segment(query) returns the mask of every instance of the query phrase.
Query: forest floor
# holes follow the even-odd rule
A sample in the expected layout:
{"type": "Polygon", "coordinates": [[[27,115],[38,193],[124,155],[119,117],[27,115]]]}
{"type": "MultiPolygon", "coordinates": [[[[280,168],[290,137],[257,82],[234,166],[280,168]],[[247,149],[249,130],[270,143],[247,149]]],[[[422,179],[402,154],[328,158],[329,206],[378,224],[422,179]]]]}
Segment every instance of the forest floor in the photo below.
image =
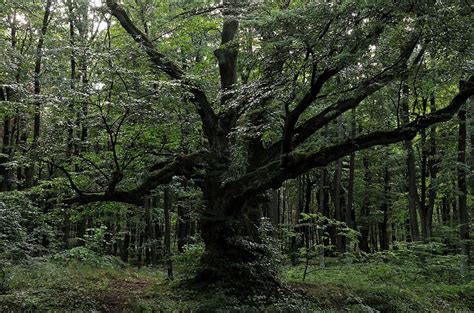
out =
{"type": "Polygon", "coordinates": [[[304,291],[306,295],[305,300],[288,298],[280,299],[273,304],[259,305],[258,295],[252,304],[243,304],[230,294],[218,289],[207,291],[184,288],[182,282],[182,275],[178,264],[175,274],[177,278],[172,281],[167,280],[164,271],[147,268],[138,269],[117,264],[113,258],[108,257],[105,261],[103,259],[66,262],[62,259],[46,258],[36,258],[20,265],[3,266],[5,277],[0,283],[0,312],[75,311],[122,312],[209,312],[220,311],[259,312],[263,311],[276,312],[350,311],[355,312],[446,312],[450,311],[465,312],[474,310],[474,281],[461,277],[451,264],[440,261],[433,265],[432,261],[419,264],[378,260],[372,260],[361,263],[327,259],[325,269],[315,265],[309,265],[303,282],[305,265],[285,266],[282,271],[283,281],[292,288],[304,291]]]}

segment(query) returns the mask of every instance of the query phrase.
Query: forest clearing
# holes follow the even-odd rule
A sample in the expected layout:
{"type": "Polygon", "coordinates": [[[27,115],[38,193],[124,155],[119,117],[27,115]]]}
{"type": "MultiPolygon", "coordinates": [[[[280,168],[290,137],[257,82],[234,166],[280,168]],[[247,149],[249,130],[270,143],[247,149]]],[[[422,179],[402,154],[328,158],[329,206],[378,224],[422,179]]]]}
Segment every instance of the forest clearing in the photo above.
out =
{"type": "Polygon", "coordinates": [[[343,312],[474,312],[474,271],[472,266],[474,185],[474,4],[463,0],[92,0],[0,0],[0,312],[343,312]]]}

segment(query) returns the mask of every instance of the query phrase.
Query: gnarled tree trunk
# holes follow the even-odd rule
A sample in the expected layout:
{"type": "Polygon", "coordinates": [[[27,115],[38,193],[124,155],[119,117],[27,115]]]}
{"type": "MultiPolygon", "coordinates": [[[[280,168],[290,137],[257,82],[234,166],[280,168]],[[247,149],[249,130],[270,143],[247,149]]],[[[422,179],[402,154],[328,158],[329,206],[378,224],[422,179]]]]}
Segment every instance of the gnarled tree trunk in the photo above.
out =
{"type": "Polygon", "coordinates": [[[199,281],[214,282],[221,282],[229,286],[233,286],[249,290],[264,286],[270,290],[272,285],[279,285],[275,268],[271,266],[271,253],[268,246],[261,237],[259,231],[261,213],[260,208],[261,203],[255,198],[250,199],[244,203],[231,202],[217,190],[203,190],[206,201],[206,208],[200,219],[201,234],[206,247],[205,252],[201,260],[201,271],[198,276],[199,281]]]}

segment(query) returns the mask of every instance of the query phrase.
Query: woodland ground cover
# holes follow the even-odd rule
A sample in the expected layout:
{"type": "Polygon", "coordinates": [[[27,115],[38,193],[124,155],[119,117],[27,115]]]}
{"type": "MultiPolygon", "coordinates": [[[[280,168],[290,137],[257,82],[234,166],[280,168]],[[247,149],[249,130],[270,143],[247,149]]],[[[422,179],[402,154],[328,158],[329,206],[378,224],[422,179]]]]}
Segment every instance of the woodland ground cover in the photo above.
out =
{"type": "Polygon", "coordinates": [[[262,312],[308,312],[331,311],[376,312],[465,312],[474,310],[474,281],[460,276],[458,267],[454,267],[452,257],[425,255],[425,261],[415,262],[406,257],[410,252],[402,252],[398,254],[381,254],[360,260],[331,258],[326,260],[326,268],[320,268],[318,264],[310,264],[304,281],[305,264],[282,266],[282,274],[284,283],[294,291],[281,299],[266,299],[257,294],[244,302],[237,295],[216,285],[210,290],[190,287],[186,270],[196,265],[189,257],[176,260],[176,280],[167,280],[166,269],[161,267],[157,269],[130,267],[116,258],[101,256],[84,247],[49,257],[34,258],[16,265],[3,265],[2,270],[2,291],[0,297],[1,312],[50,311],[150,312],[155,311],[174,312],[262,312]]]}

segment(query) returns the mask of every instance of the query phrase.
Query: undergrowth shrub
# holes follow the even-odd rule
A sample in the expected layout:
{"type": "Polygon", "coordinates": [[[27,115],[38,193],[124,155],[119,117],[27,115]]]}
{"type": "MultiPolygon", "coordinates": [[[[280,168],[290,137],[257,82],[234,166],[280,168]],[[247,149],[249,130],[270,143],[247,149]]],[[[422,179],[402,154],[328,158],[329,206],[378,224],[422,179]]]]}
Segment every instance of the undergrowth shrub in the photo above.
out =
{"type": "Polygon", "coordinates": [[[6,260],[12,260],[16,261],[24,259],[30,256],[38,255],[46,249],[37,243],[34,233],[28,234],[26,230],[26,222],[24,216],[22,216],[21,211],[17,210],[15,206],[8,205],[0,201],[0,258],[6,260]]]}
{"type": "Polygon", "coordinates": [[[51,260],[56,263],[61,264],[68,265],[72,265],[75,263],[79,263],[83,265],[88,265],[93,267],[104,268],[110,267],[115,268],[120,268],[125,266],[125,263],[116,257],[112,256],[105,255],[101,255],[94,251],[85,247],[76,247],[74,248],[57,253],[51,256],[51,260]]]}
{"type": "Polygon", "coordinates": [[[54,250],[57,246],[55,234],[49,220],[49,213],[45,213],[43,209],[39,208],[31,198],[34,198],[31,193],[12,191],[0,193],[0,258],[8,260],[23,260],[32,257],[40,256],[54,250]]]}
{"type": "Polygon", "coordinates": [[[195,244],[189,244],[184,246],[184,250],[182,253],[174,255],[172,258],[173,259],[173,263],[177,271],[182,277],[186,279],[191,278],[195,275],[199,268],[199,263],[202,256],[205,248],[203,243],[197,243],[195,244]]]}
{"type": "Polygon", "coordinates": [[[86,233],[84,237],[84,243],[87,248],[97,253],[105,252],[104,251],[104,247],[108,244],[109,244],[106,240],[106,236],[108,229],[105,225],[101,225],[98,227],[92,228],[88,228],[86,233]]]}
{"type": "Polygon", "coordinates": [[[458,254],[450,254],[450,247],[442,243],[436,242],[425,243],[419,242],[414,242],[410,243],[398,243],[396,250],[389,252],[381,252],[373,255],[377,258],[384,257],[390,262],[402,266],[416,275],[433,282],[444,282],[451,283],[459,281],[463,278],[460,271],[460,264],[462,256],[458,254]]]}

